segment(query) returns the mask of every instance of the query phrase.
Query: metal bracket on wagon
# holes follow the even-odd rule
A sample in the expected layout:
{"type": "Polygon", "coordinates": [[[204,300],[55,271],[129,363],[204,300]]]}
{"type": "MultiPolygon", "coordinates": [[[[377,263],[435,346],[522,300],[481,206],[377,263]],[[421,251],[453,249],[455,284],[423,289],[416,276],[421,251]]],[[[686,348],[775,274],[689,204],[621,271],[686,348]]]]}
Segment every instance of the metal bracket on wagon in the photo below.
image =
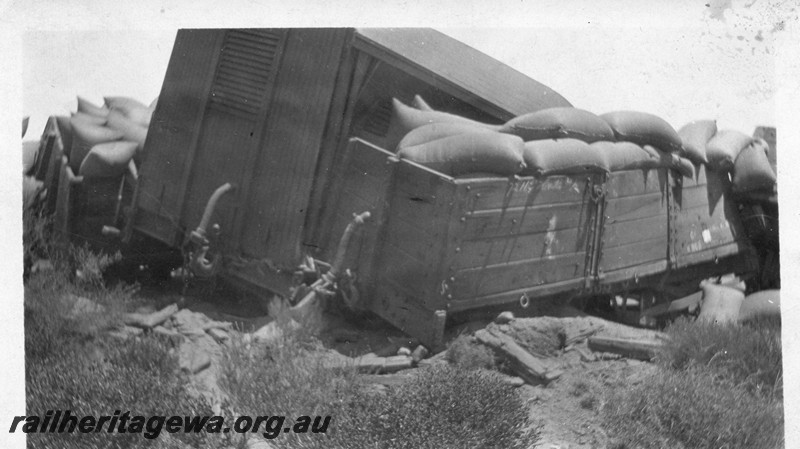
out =
{"type": "MultiPolygon", "coordinates": [[[[197,228],[191,232],[187,239],[187,245],[189,249],[189,268],[192,273],[200,277],[209,277],[214,275],[218,272],[220,261],[219,255],[209,259],[208,254],[211,243],[208,238],[207,228],[220,198],[227,193],[235,189],[234,185],[230,183],[226,183],[216,189],[209,199],[200,222],[197,228]]],[[[217,234],[219,231],[219,226],[215,224],[212,228],[217,234]]]]}

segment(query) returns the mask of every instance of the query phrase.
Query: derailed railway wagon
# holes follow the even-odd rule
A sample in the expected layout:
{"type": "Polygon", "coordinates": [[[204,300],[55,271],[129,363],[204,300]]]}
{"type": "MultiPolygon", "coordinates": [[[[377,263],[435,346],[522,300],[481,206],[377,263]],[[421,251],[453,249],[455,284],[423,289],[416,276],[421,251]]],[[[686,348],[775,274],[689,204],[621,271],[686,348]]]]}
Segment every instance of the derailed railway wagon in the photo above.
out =
{"type": "Polygon", "coordinates": [[[571,106],[560,94],[491,58],[436,31],[416,29],[223,29],[179,31],[147,139],[143,165],[120,182],[114,225],[127,245],[141,236],[191,252],[191,267],[200,275],[223,276],[241,287],[290,297],[296,291],[298,267],[335,267],[338,287],[351,307],[369,310],[429,346],[441,346],[445,322],[452,316],[496,306],[528,307],[544,299],[568,299],[623,294],[640,294],[643,315],[648,307],[695,290],[700,279],[732,272],[744,274],[755,272],[754,254],[729,195],[729,179],[698,165],[694,178],[685,178],[667,168],[540,177],[449,176],[395,155],[392,146],[392,98],[411,103],[418,94],[434,108],[486,123],[501,124],[518,115],[547,108],[571,106]],[[360,227],[356,233],[345,232],[355,217],[360,227]]]}

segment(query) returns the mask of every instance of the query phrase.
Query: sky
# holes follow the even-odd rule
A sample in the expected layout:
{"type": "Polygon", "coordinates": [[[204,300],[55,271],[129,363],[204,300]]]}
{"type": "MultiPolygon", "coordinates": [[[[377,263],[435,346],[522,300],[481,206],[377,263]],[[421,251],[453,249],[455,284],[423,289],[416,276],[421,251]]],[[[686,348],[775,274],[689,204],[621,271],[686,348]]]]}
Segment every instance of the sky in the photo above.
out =
{"type": "MultiPolygon", "coordinates": [[[[0,142],[18,142],[20,118],[31,116],[27,139],[38,139],[48,116],[75,111],[77,95],[101,104],[103,96],[130,96],[148,104],[159,92],[178,27],[301,26],[422,26],[436,28],[502,61],[560,93],[575,106],[600,114],[615,110],[638,110],[659,115],[676,128],[695,119],[717,119],[720,127],[750,133],[759,125],[777,126],[781,151],[778,156],[784,298],[800,298],[798,286],[790,274],[800,259],[800,250],[793,236],[800,227],[796,190],[800,188],[792,169],[800,164],[799,137],[800,49],[796,0],[711,0],[637,1],[591,0],[566,2],[562,0],[438,0],[434,2],[335,0],[199,0],[184,3],[177,0],[144,0],[115,4],[101,0],[0,0],[0,96],[4,103],[0,142]]],[[[0,391],[0,426],[8,416],[24,412],[22,333],[22,267],[18,144],[0,150],[0,203],[8,212],[0,215],[1,246],[6,262],[0,272],[0,285],[4,285],[4,313],[0,315],[5,361],[0,367],[0,376],[7,386],[0,391]]],[[[799,387],[786,383],[788,419],[800,412],[799,387]]],[[[784,348],[793,348],[800,339],[800,326],[784,327],[784,348]]],[[[800,306],[784,301],[784,321],[800,320],[800,306]]],[[[19,436],[0,433],[0,447],[21,447],[19,436]]],[[[800,428],[789,425],[787,447],[800,447],[800,428]]],[[[798,369],[796,358],[790,358],[785,379],[798,369]]]]}
{"type": "MultiPolygon", "coordinates": [[[[600,113],[623,109],[646,111],[660,116],[677,128],[695,119],[717,119],[721,128],[730,128],[749,133],[758,125],[775,126],[775,91],[776,26],[780,21],[767,1],[747,3],[714,9],[696,1],[693,6],[673,12],[674,17],[657,25],[641,21],[625,21],[612,25],[601,20],[582,24],[556,22],[534,27],[452,26],[446,22],[436,28],[502,61],[559,92],[577,107],[600,113]]],[[[168,62],[177,25],[166,22],[151,28],[47,30],[28,31],[23,34],[23,114],[31,116],[32,138],[42,129],[48,115],[67,113],[75,108],[78,94],[101,104],[103,96],[116,95],[132,96],[147,104],[158,94],[168,62]]],[[[213,26],[202,22],[197,26],[213,26]]]]}

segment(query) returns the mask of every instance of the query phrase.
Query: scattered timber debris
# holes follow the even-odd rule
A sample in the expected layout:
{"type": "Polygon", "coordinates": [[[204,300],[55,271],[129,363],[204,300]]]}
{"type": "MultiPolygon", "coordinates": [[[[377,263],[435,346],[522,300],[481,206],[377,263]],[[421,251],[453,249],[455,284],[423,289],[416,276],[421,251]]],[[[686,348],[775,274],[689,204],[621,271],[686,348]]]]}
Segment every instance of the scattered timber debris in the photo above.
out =
{"type": "Polygon", "coordinates": [[[159,311],[150,314],[134,313],[127,313],[123,315],[123,322],[127,325],[134,326],[146,329],[151,329],[167,320],[173,315],[178,312],[178,308],[177,304],[172,304],[159,311]]]}
{"type": "Polygon", "coordinates": [[[488,346],[503,356],[510,364],[512,371],[527,382],[533,384],[548,383],[561,375],[561,371],[551,367],[544,361],[532,355],[518,344],[514,339],[503,333],[498,331],[494,331],[487,328],[476,332],[475,337],[479,342],[488,346]]]}
{"type": "Polygon", "coordinates": [[[663,346],[663,341],[651,339],[635,339],[611,337],[599,336],[593,336],[588,339],[588,345],[591,350],[595,352],[602,352],[618,354],[622,356],[642,360],[651,360],[663,346]]]}

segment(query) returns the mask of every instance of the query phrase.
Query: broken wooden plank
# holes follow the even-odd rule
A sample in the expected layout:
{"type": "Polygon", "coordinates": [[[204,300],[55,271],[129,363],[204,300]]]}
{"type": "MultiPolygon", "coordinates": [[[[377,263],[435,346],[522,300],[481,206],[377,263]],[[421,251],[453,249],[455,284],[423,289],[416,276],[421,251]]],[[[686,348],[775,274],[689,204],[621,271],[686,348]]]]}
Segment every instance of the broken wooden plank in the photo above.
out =
{"type": "Polygon", "coordinates": [[[421,361],[426,358],[429,353],[428,349],[425,346],[419,345],[411,354],[413,364],[416,365],[421,361]]]}
{"type": "Polygon", "coordinates": [[[651,340],[629,339],[615,337],[593,336],[588,339],[588,345],[591,350],[595,352],[604,352],[618,354],[627,357],[643,360],[650,360],[663,346],[663,342],[658,340],[651,340]]]}
{"type": "Polygon", "coordinates": [[[491,332],[485,329],[476,332],[475,336],[479,342],[490,347],[499,353],[510,362],[512,370],[528,383],[533,384],[547,383],[559,377],[563,373],[559,370],[552,370],[542,361],[532,355],[518,344],[510,337],[499,332],[491,332]]]}
{"type": "Polygon", "coordinates": [[[447,356],[447,351],[441,351],[425,359],[419,361],[417,365],[421,368],[426,367],[431,367],[437,365],[441,365],[449,363],[446,358],[447,356]]]}
{"type": "Polygon", "coordinates": [[[392,373],[411,368],[413,363],[411,357],[402,355],[386,357],[379,357],[370,355],[361,357],[355,359],[355,365],[358,372],[378,374],[381,373],[392,373]]]}
{"type": "Polygon", "coordinates": [[[150,314],[132,313],[127,313],[123,315],[122,320],[124,324],[135,326],[147,329],[150,329],[162,323],[178,312],[178,307],[176,304],[172,304],[159,311],[150,314]]]}

